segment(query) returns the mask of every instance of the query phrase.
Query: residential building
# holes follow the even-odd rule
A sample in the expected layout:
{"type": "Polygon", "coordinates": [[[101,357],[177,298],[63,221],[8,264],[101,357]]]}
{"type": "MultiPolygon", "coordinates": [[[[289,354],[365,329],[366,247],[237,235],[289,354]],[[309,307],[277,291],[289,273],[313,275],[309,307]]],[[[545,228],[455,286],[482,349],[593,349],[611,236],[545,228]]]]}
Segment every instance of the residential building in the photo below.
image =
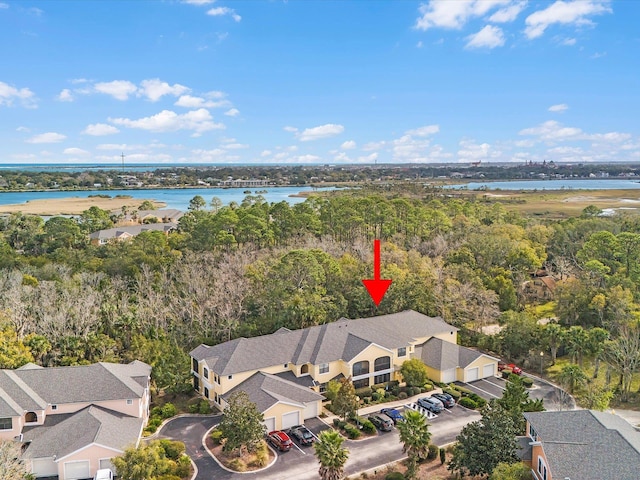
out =
{"type": "Polygon", "coordinates": [[[149,415],[151,366],[135,360],[129,364],[97,363],[93,365],[47,368],[29,364],[15,370],[0,370],[0,439],[18,441],[23,444],[23,455],[35,477],[56,477],[60,480],[72,480],[92,478],[98,469],[112,468],[111,459],[123,453],[125,448],[137,445],[149,415]]]}
{"type": "Polygon", "coordinates": [[[89,235],[90,242],[95,245],[104,245],[110,242],[117,241],[126,241],[138,235],[143,232],[150,231],[159,231],[167,234],[179,226],[175,223],[152,223],[148,224],[124,226],[107,229],[94,232],[89,235]]]}
{"type": "Polygon", "coordinates": [[[343,318],[335,322],[292,331],[282,327],[273,334],[250,338],[240,338],[214,346],[201,345],[191,352],[194,389],[223,409],[230,394],[242,389],[262,408],[268,428],[287,428],[319,413],[323,393],[329,380],[350,377],[356,389],[402,379],[399,371],[404,360],[419,358],[425,362],[435,380],[447,381],[479,379],[497,374],[497,359],[457,345],[457,329],[438,317],[434,318],[409,310],[400,313],[353,320],[343,318]]]}
{"type": "Polygon", "coordinates": [[[622,418],[610,413],[586,410],[534,412],[524,414],[527,422],[525,442],[525,449],[522,453],[524,461],[531,464],[533,478],[537,480],[602,480],[606,479],[627,480],[637,480],[640,476],[640,432],[622,418]]]}

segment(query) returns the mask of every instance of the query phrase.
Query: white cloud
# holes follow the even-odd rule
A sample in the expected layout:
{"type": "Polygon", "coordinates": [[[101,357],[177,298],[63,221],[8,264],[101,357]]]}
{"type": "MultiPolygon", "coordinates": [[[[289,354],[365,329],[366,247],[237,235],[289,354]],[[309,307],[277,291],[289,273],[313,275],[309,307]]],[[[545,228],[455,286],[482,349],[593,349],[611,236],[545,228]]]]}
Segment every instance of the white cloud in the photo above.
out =
{"type": "Polygon", "coordinates": [[[116,80],[109,82],[100,82],[95,84],[94,87],[97,92],[109,95],[118,100],[124,101],[128,99],[129,95],[133,94],[137,91],[137,87],[131,82],[123,80],[116,80]]]}
{"type": "Polygon", "coordinates": [[[96,136],[102,136],[114,134],[119,132],[119,129],[111,125],[99,123],[95,124],[90,124],[84,129],[82,133],[87,135],[96,136]]]}
{"type": "Polygon", "coordinates": [[[282,128],[284,130],[291,133],[296,133],[298,132],[298,128],[290,126],[286,126],[282,128]]]}
{"type": "Polygon", "coordinates": [[[301,132],[298,137],[300,141],[309,141],[321,139],[328,138],[338,135],[344,132],[344,126],[337,124],[327,124],[315,127],[308,128],[301,132]]]}
{"type": "Polygon", "coordinates": [[[20,126],[16,128],[16,131],[21,132],[29,132],[31,131],[28,127],[22,126],[20,126]]]}
{"type": "Polygon", "coordinates": [[[241,21],[241,16],[236,13],[233,9],[226,7],[216,7],[206,11],[207,15],[214,16],[219,16],[230,15],[234,21],[239,22],[241,21]]]}
{"type": "Polygon", "coordinates": [[[356,142],[352,140],[350,140],[342,143],[341,148],[344,150],[352,149],[356,148],[356,142]]]}
{"type": "Polygon", "coordinates": [[[234,117],[238,116],[240,113],[240,111],[239,110],[235,108],[232,108],[225,112],[224,111],[224,115],[234,117]]]}
{"type": "Polygon", "coordinates": [[[62,141],[67,138],[65,135],[53,132],[46,132],[48,133],[38,134],[25,141],[28,143],[37,144],[54,143],[58,143],[62,141]]]}
{"type": "Polygon", "coordinates": [[[181,95],[174,105],[187,108],[215,108],[226,107],[230,105],[229,101],[223,98],[225,94],[221,92],[211,92],[206,95],[210,98],[215,98],[216,100],[207,99],[200,97],[189,95],[181,95]]]}
{"type": "Polygon", "coordinates": [[[167,145],[159,143],[152,143],[147,145],[125,144],[100,144],[95,148],[99,150],[103,150],[126,151],[142,151],[149,152],[155,149],[166,149],[167,145]]]}
{"type": "Polygon", "coordinates": [[[487,25],[476,33],[465,37],[468,41],[466,48],[487,48],[491,49],[505,45],[505,38],[501,28],[491,25],[487,25]]]}
{"type": "Polygon", "coordinates": [[[429,125],[410,130],[404,133],[408,135],[419,136],[426,136],[438,133],[440,129],[439,125],[429,125]]]}
{"type": "Polygon", "coordinates": [[[567,46],[573,46],[577,43],[577,39],[575,38],[565,38],[560,41],[561,46],[562,45],[567,46]]]}
{"type": "Polygon", "coordinates": [[[568,110],[569,106],[566,104],[557,104],[549,107],[548,110],[550,112],[554,112],[561,113],[567,110],[568,110]]]}
{"type": "Polygon", "coordinates": [[[84,84],[89,82],[89,80],[84,78],[75,78],[77,79],[72,79],[69,81],[73,84],[84,84]]]}
{"type": "Polygon", "coordinates": [[[141,86],[137,93],[142,96],[145,96],[154,103],[162,97],[166,95],[172,95],[177,97],[191,90],[187,87],[179,84],[170,85],[166,82],[162,82],[159,78],[141,81],[141,86]]]}
{"type": "Polygon", "coordinates": [[[517,17],[524,9],[527,5],[528,1],[524,0],[508,6],[497,11],[489,17],[489,21],[496,23],[505,23],[514,21],[517,17]]]}
{"type": "Polygon", "coordinates": [[[261,153],[261,157],[266,157],[271,155],[272,153],[272,151],[270,150],[263,150],[261,153]]]}
{"type": "Polygon", "coordinates": [[[28,108],[36,108],[34,93],[28,88],[21,88],[19,89],[8,84],[0,81],[0,105],[11,106],[13,105],[14,100],[18,100],[24,106],[28,108]]]}
{"type": "Polygon", "coordinates": [[[460,148],[457,153],[459,161],[476,161],[486,159],[494,159],[500,157],[503,153],[500,151],[494,150],[490,144],[486,143],[478,144],[471,140],[466,139],[459,141],[459,146],[460,148]]]}
{"type": "Polygon", "coordinates": [[[109,119],[113,124],[154,132],[165,132],[183,130],[192,130],[196,136],[206,131],[225,128],[224,124],[220,123],[214,123],[213,119],[209,111],[201,108],[201,109],[190,111],[184,114],[178,114],[169,110],[164,110],[155,115],[134,120],[126,118],[117,118],[109,119]]]}
{"type": "Polygon", "coordinates": [[[574,0],[568,1],[558,0],[543,10],[537,11],[528,16],[525,21],[526,24],[525,33],[530,40],[542,36],[548,27],[555,24],[582,26],[583,25],[591,25],[594,23],[587,17],[608,13],[612,13],[609,0],[574,0]]]}
{"type": "Polygon", "coordinates": [[[71,92],[71,90],[67,89],[63,89],[56,97],[57,100],[63,102],[73,102],[74,98],[71,92]]]}
{"type": "Polygon", "coordinates": [[[0,3],[0,9],[8,9],[9,7],[9,5],[5,3],[1,2],[0,3]]]}
{"type": "Polygon", "coordinates": [[[182,3],[194,5],[199,6],[215,3],[216,0],[182,0],[182,3]]]}
{"type": "Polygon", "coordinates": [[[249,148],[249,145],[245,144],[235,143],[229,143],[224,145],[224,148],[227,149],[233,150],[238,149],[244,149],[249,148]]]}
{"type": "Polygon", "coordinates": [[[363,144],[362,150],[365,151],[376,151],[381,149],[386,145],[386,141],[382,141],[378,142],[369,142],[364,145],[363,144]]]}
{"type": "Polygon", "coordinates": [[[88,151],[80,148],[73,147],[71,148],[66,148],[63,152],[63,154],[70,155],[81,156],[85,156],[91,154],[88,151]]]}
{"type": "Polygon", "coordinates": [[[557,121],[551,120],[543,123],[540,126],[523,129],[518,133],[522,135],[538,136],[541,140],[548,141],[560,141],[568,139],[575,139],[581,136],[583,133],[582,129],[571,127],[565,127],[557,121]]]}
{"type": "Polygon", "coordinates": [[[419,11],[421,15],[416,22],[415,27],[420,30],[427,30],[431,28],[461,29],[471,18],[484,16],[490,11],[498,7],[505,7],[513,3],[512,0],[431,0],[429,2],[420,6],[419,11]]]}

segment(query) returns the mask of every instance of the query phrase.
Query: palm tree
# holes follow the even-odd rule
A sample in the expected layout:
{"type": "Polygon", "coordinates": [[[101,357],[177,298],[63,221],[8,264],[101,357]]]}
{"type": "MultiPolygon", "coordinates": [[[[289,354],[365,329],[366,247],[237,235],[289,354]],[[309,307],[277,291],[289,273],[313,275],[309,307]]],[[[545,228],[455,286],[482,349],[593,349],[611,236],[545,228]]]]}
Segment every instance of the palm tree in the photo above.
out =
{"type": "Polygon", "coordinates": [[[397,424],[400,435],[400,440],[403,444],[403,450],[408,456],[406,478],[411,479],[416,479],[418,461],[427,457],[429,444],[431,436],[425,417],[419,412],[413,410],[409,410],[404,413],[404,421],[397,424]]]}
{"type": "Polygon", "coordinates": [[[344,439],[339,433],[333,430],[325,430],[318,436],[319,440],[314,445],[316,455],[320,464],[319,475],[322,480],[340,480],[343,476],[344,470],[344,466],[348,458],[348,449],[341,447],[344,439]]]}
{"type": "Polygon", "coordinates": [[[568,388],[569,393],[573,394],[576,386],[580,386],[585,384],[587,380],[587,377],[583,370],[577,365],[574,364],[570,364],[563,367],[558,376],[560,383],[568,388]]]}

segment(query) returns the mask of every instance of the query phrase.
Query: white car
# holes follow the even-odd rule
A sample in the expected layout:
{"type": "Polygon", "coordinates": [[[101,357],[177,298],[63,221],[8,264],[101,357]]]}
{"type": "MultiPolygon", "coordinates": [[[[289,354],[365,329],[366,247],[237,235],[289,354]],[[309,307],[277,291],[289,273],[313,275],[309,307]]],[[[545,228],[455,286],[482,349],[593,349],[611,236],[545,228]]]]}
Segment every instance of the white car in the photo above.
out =
{"type": "Polygon", "coordinates": [[[94,479],[95,480],[113,480],[114,476],[112,471],[110,470],[112,469],[101,469],[96,472],[94,479]]]}

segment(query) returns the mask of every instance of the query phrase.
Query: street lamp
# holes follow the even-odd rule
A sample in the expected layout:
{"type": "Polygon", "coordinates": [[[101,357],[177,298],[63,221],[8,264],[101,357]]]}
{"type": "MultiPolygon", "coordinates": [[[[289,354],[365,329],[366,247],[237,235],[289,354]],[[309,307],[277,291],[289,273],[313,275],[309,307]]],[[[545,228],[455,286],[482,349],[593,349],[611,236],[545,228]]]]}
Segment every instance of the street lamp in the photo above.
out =
{"type": "Polygon", "coordinates": [[[360,429],[361,429],[361,427],[359,423],[359,415],[360,397],[358,396],[356,396],[356,420],[357,428],[360,429]]]}
{"type": "Polygon", "coordinates": [[[544,353],[542,350],[540,353],[540,374],[542,377],[543,373],[543,363],[544,353]]]}

